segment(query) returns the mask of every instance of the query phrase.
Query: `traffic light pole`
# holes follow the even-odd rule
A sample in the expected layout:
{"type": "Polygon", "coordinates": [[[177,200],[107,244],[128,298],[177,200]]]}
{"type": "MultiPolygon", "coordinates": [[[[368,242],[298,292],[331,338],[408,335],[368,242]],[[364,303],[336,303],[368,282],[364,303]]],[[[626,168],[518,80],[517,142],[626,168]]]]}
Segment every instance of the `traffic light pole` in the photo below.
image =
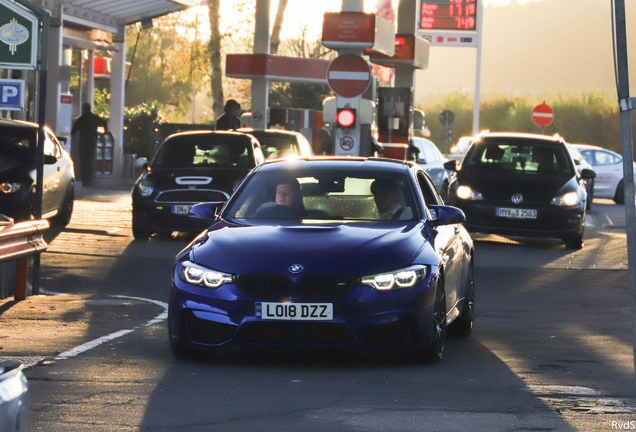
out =
{"type": "Polygon", "coordinates": [[[629,289],[631,308],[632,330],[634,364],[636,372],[636,204],[634,179],[631,110],[636,108],[636,98],[630,98],[629,91],[628,60],[626,35],[625,4],[624,0],[614,0],[615,4],[615,30],[615,51],[618,83],[617,84],[621,127],[623,165],[624,174],[623,178],[627,235],[628,257],[629,289]]]}

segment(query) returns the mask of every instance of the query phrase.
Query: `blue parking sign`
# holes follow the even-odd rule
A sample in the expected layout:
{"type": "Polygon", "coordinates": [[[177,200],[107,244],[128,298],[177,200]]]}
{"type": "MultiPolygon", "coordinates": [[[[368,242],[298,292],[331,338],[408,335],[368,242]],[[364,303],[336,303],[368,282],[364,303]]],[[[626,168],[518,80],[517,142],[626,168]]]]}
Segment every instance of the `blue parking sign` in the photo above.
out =
{"type": "Polygon", "coordinates": [[[25,97],[25,80],[0,79],[0,110],[23,111],[25,105],[24,101],[25,97]]]}

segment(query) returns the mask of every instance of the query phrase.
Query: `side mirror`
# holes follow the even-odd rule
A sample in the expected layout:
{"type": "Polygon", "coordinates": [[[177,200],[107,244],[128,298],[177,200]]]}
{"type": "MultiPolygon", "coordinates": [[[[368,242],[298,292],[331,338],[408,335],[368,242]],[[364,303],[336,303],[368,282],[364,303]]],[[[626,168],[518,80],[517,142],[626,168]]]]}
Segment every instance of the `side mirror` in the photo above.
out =
{"type": "Polygon", "coordinates": [[[428,207],[435,212],[436,218],[431,220],[432,226],[450,225],[455,224],[463,223],[466,219],[464,212],[458,208],[450,206],[442,205],[432,205],[428,207]]]}
{"type": "Polygon", "coordinates": [[[423,158],[419,158],[417,161],[418,164],[427,164],[426,160],[423,158]]]}
{"type": "Polygon", "coordinates": [[[52,165],[56,163],[57,163],[58,159],[55,156],[51,155],[44,155],[44,164],[47,165],[52,165]]]}
{"type": "Polygon", "coordinates": [[[219,210],[220,210],[226,202],[207,202],[194,205],[190,210],[188,214],[189,218],[194,220],[211,222],[217,219],[219,210]]]}
{"type": "Polygon", "coordinates": [[[453,171],[457,172],[457,161],[455,160],[450,160],[446,162],[443,165],[446,170],[453,171]]]}
{"type": "Polygon", "coordinates": [[[137,158],[134,163],[134,168],[137,170],[146,170],[148,166],[148,162],[146,158],[143,157],[137,158]]]}
{"type": "Polygon", "coordinates": [[[593,179],[597,177],[597,175],[596,171],[593,170],[588,168],[585,168],[581,170],[581,178],[586,179],[593,179]]]}
{"type": "Polygon", "coordinates": [[[574,161],[577,166],[581,165],[581,163],[582,163],[580,159],[575,159],[574,161]]]}

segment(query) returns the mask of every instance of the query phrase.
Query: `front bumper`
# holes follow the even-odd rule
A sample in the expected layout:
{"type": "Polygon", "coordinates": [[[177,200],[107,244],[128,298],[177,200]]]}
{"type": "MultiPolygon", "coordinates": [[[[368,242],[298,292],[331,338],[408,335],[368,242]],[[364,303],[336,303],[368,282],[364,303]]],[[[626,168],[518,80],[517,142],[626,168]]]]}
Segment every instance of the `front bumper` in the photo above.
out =
{"type": "Polygon", "coordinates": [[[245,294],[234,284],[226,284],[217,289],[212,289],[186,284],[178,278],[178,263],[173,278],[169,306],[169,316],[170,338],[175,342],[196,349],[215,349],[234,344],[297,347],[336,347],[358,345],[376,349],[390,349],[408,347],[429,347],[431,342],[434,301],[435,274],[428,274],[422,282],[412,288],[381,292],[365,285],[355,286],[349,294],[337,298],[309,301],[293,296],[279,301],[298,303],[333,303],[333,319],[328,321],[265,320],[256,316],[256,303],[270,300],[261,299],[245,294]]]}
{"type": "Polygon", "coordinates": [[[157,203],[151,200],[133,200],[133,224],[140,229],[150,232],[170,232],[174,231],[191,232],[200,232],[205,229],[210,225],[208,222],[198,221],[189,218],[187,213],[174,213],[174,206],[192,206],[199,203],[172,203],[168,202],[157,203]]]}
{"type": "Polygon", "coordinates": [[[581,205],[573,207],[564,207],[541,203],[525,203],[516,206],[508,201],[485,200],[473,201],[457,199],[455,205],[464,211],[466,218],[464,225],[468,231],[475,232],[525,236],[555,237],[560,238],[583,233],[585,212],[581,205]],[[537,219],[516,219],[496,216],[497,208],[517,208],[537,210],[537,219]]]}

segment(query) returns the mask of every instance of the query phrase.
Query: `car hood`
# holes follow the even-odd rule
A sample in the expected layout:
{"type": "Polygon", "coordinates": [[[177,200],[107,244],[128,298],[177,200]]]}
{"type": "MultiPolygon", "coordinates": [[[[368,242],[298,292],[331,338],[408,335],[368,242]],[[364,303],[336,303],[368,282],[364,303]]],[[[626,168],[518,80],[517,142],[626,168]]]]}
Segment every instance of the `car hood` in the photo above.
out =
{"type": "Polygon", "coordinates": [[[193,246],[191,257],[196,263],[217,270],[234,274],[247,273],[288,273],[292,264],[303,265],[305,274],[311,273],[364,275],[397,269],[411,264],[414,255],[426,241],[422,232],[423,226],[422,222],[410,222],[401,226],[392,223],[317,225],[288,225],[284,226],[264,225],[236,225],[222,220],[211,227],[202,244],[193,246]]]}
{"type": "Polygon", "coordinates": [[[578,185],[576,176],[568,174],[551,173],[531,174],[520,174],[492,171],[485,172],[476,170],[469,172],[459,172],[458,177],[458,184],[465,185],[482,194],[484,199],[509,200],[511,196],[518,193],[523,195],[525,202],[550,202],[556,195],[576,190],[578,185]]]}
{"type": "Polygon", "coordinates": [[[147,177],[154,181],[159,190],[186,189],[192,186],[198,189],[211,189],[224,191],[231,195],[236,185],[249,173],[250,169],[238,168],[183,168],[179,169],[158,169],[150,171],[147,177]],[[211,182],[207,184],[197,184],[196,177],[205,177],[212,178],[211,182]],[[181,184],[177,183],[177,179],[180,179],[181,184]]]}

